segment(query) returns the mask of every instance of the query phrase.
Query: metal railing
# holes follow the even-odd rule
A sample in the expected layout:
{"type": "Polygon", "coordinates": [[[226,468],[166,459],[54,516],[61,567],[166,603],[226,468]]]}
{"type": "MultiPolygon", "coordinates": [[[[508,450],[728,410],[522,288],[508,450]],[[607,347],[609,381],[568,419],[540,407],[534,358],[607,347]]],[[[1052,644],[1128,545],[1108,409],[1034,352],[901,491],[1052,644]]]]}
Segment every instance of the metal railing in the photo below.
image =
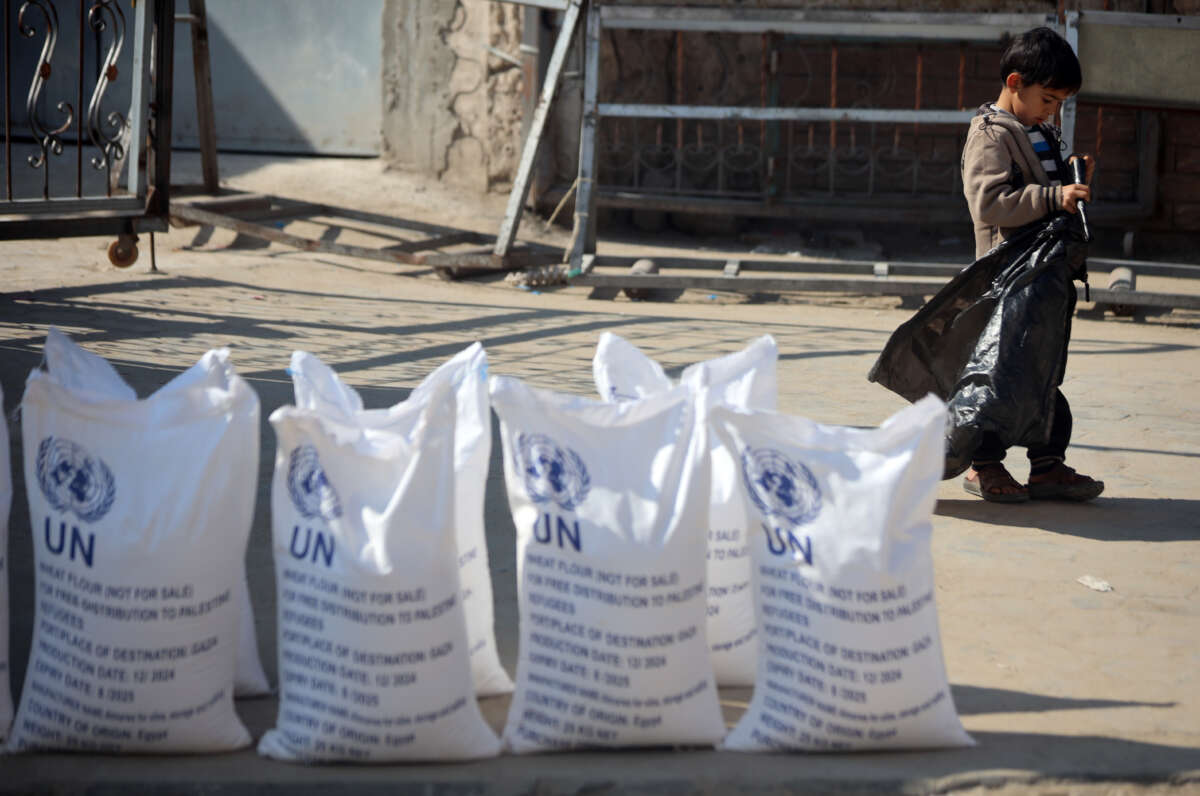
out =
{"type": "Polygon", "coordinates": [[[0,239],[115,234],[130,242],[138,232],[166,229],[169,170],[174,1],[170,0],[69,0],[57,3],[48,0],[2,1],[4,135],[3,142],[3,186],[0,190],[0,239]]]}
{"type": "MultiPolygon", "coordinates": [[[[978,97],[967,64],[980,45],[999,50],[1003,37],[1046,24],[1077,42],[1080,14],[1005,13],[991,14],[609,5],[589,5],[584,42],[584,84],[576,199],[577,223],[569,258],[575,268],[594,247],[596,205],[657,211],[828,220],[916,222],[966,221],[959,170],[959,152],[978,97]],[[620,72],[620,47],[665,54],[653,65],[620,72]],[[792,58],[809,83],[781,92],[782,63],[792,58]],[[873,61],[863,67],[864,48],[877,47],[873,61]],[[715,61],[724,64],[724,73],[706,66],[715,61]],[[898,80],[894,73],[899,62],[906,70],[898,80]]],[[[1149,216],[1154,201],[1158,119],[1141,109],[1112,112],[1137,115],[1127,134],[1138,154],[1124,171],[1097,173],[1093,187],[1103,198],[1102,216],[1115,219],[1149,216]]],[[[1104,106],[1088,106],[1083,116],[1073,96],[1061,112],[1064,144],[1070,149],[1084,120],[1089,146],[1101,147],[1104,106]]]]}

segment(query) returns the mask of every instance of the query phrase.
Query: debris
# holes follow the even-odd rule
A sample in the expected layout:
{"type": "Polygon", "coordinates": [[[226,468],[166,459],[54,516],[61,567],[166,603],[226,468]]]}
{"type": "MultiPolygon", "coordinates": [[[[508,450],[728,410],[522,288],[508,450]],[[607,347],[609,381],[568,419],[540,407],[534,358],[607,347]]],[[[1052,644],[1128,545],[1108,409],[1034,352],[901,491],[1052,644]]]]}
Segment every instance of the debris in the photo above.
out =
{"type": "Polygon", "coordinates": [[[526,289],[532,287],[567,284],[567,265],[549,265],[530,268],[519,272],[511,272],[504,277],[506,282],[516,287],[526,289]]]}
{"type": "Polygon", "coordinates": [[[1076,579],[1078,583],[1096,591],[1105,592],[1115,591],[1113,586],[1106,581],[1091,575],[1084,575],[1076,579]]]}
{"type": "MultiPolygon", "coordinates": [[[[638,275],[653,275],[659,273],[659,267],[653,259],[645,258],[636,260],[631,266],[628,273],[638,275]]],[[[655,294],[654,289],[626,287],[623,291],[628,298],[632,300],[644,300],[653,298],[655,294]]]]}

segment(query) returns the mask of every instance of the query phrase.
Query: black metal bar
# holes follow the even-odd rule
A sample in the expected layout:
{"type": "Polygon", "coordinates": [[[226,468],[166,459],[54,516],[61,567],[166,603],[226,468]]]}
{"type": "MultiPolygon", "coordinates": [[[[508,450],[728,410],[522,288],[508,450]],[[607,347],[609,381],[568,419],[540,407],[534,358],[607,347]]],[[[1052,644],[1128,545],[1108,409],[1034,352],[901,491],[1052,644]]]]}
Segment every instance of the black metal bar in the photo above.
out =
{"type": "Polygon", "coordinates": [[[85,5],[87,0],[79,0],[80,15],[79,15],[77,94],[77,103],[76,107],[80,109],[76,119],[76,198],[82,198],[82,169],[83,139],[82,122],[85,42],[84,33],[86,14],[85,5]]]}
{"type": "MultiPolygon", "coordinates": [[[[107,119],[103,119],[103,101],[108,88],[118,77],[117,63],[124,45],[126,30],[125,16],[118,3],[111,0],[98,0],[88,12],[88,24],[98,36],[110,28],[112,39],[102,60],[96,86],[89,101],[88,114],[88,131],[93,144],[100,150],[100,154],[91,158],[92,166],[111,175],[112,167],[124,158],[125,152],[121,139],[126,127],[131,122],[116,111],[110,113],[107,119]],[[106,122],[108,127],[115,128],[111,135],[105,132],[106,122]]],[[[114,180],[106,179],[107,196],[112,196],[114,180]]]]}
{"type": "Polygon", "coordinates": [[[154,50],[153,63],[154,97],[150,122],[150,138],[154,156],[147,155],[147,165],[153,165],[153,171],[147,175],[148,188],[146,200],[146,210],[148,214],[167,214],[169,210],[169,199],[173,102],[173,65],[175,0],[156,0],[154,8],[154,50]]]}
{"type": "Polygon", "coordinates": [[[70,237],[100,236],[128,234],[152,230],[167,231],[167,219],[160,217],[147,217],[139,210],[132,212],[108,212],[75,216],[61,216],[46,218],[39,215],[22,216],[9,214],[0,223],[0,240],[40,239],[70,237]]]}
{"type": "MultiPolygon", "coordinates": [[[[52,3],[47,4],[39,0],[30,0],[23,4],[18,13],[17,27],[22,36],[29,38],[36,36],[37,29],[31,24],[26,24],[26,13],[35,9],[40,15],[45,27],[45,37],[26,99],[26,109],[29,127],[39,148],[39,154],[29,156],[28,163],[33,169],[43,169],[43,199],[49,200],[50,174],[50,155],[60,155],[62,151],[61,133],[68,129],[72,120],[70,114],[66,123],[56,128],[44,126],[39,116],[37,106],[47,80],[52,73],[52,62],[59,32],[57,10],[52,3]]],[[[60,112],[72,113],[68,104],[60,102],[57,107],[60,112]]]]}
{"type": "MultiPolygon", "coordinates": [[[[108,131],[127,132],[130,123],[117,112],[102,116],[103,89],[118,77],[118,58],[126,31],[123,0],[79,0],[79,51],[76,59],[66,56],[53,63],[56,40],[60,34],[58,9],[48,0],[25,0],[14,18],[13,0],[3,0],[3,75],[6,177],[0,200],[0,239],[125,235],[167,229],[171,95],[171,66],[173,58],[173,0],[147,0],[136,12],[151,17],[151,29],[141,33],[157,37],[154,64],[137,57],[135,63],[144,63],[145,72],[130,77],[144,81],[156,70],[155,92],[146,100],[139,100],[138,116],[153,116],[153,132],[167,147],[157,146],[149,163],[156,181],[145,196],[119,197],[112,196],[113,181],[109,180],[110,198],[84,196],[83,164],[85,141],[93,141],[101,150],[91,165],[112,172],[121,161],[128,143],[108,131]],[[26,102],[36,150],[28,159],[31,169],[41,169],[41,197],[22,199],[15,196],[12,171],[13,85],[13,22],[21,39],[44,36],[26,102]],[[50,196],[49,159],[63,154],[63,133],[77,135],[75,192],[72,196],[67,178],[62,197],[50,196]],[[79,76],[65,79],[65,99],[55,106],[66,118],[60,123],[49,121],[38,111],[44,103],[47,83],[58,67],[79,66],[79,76]],[[84,27],[96,34],[94,51],[99,72],[85,122],[82,103],[87,78],[93,73],[89,39],[84,27]],[[113,39],[106,47],[99,34],[110,30],[113,39]]],[[[69,1],[66,20],[77,12],[69,1]]],[[[139,43],[149,51],[149,40],[144,38],[139,43]]]]}
{"type": "Polygon", "coordinates": [[[13,201],[12,183],[11,112],[11,51],[10,0],[4,0],[4,40],[5,62],[4,74],[5,136],[5,164],[7,199],[13,201]]]}

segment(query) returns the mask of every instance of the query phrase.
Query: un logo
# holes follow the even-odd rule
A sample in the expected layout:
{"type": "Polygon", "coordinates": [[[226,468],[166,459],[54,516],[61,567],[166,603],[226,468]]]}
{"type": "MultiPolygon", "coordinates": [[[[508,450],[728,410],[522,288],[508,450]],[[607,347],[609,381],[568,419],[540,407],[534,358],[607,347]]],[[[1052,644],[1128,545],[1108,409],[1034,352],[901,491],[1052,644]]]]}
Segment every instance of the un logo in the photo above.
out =
{"type": "Polygon", "coordinates": [[[37,479],[43,493],[52,507],[58,511],[74,513],[80,520],[90,523],[98,522],[109,510],[116,496],[115,479],[110,469],[101,459],[92,456],[81,446],[68,440],[48,436],[39,444],[36,465],[37,479]]]}
{"type": "Polygon", "coordinates": [[[815,477],[809,469],[802,464],[793,461],[778,451],[767,448],[756,449],[748,448],[742,453],[742,470],[744,482],[751,498],[764,514],[788,520],[794,525],[801,525],[812,521],[820,512],[822,505],[821,492],[815,477]]]}
{"type": "Polygon", "coordinates": [[[320,464],[316,448],[311,445],[302,445],[293,450],[290,456],[287,480],[288,489],[293,503],[302,516],[309,519],[320,518],[331,520],[342,516],[342,509],[338,494],[328,480],[320,464]]]}
{"type": "Polygon", "coordinates": [[[536,503],[553,502],[566,511],[572,510],[584,501],[590,489],[590,478],[583,460],[574,450],[559,447],[549,437],[539,434],[520,434],[517,439],[517,464],[522,474],[527,494],[536,503]]]}

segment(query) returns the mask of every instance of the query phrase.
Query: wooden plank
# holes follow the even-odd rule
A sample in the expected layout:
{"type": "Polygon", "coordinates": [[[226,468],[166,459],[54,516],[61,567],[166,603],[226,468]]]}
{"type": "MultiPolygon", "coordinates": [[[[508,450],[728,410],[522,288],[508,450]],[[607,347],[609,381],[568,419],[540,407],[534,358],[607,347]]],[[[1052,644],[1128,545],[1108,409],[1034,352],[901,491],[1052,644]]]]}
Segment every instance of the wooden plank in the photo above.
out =
{"type": "Polygon", "coordinates": [[[190,198],[186,200],[179,201],[178,205],[186,204],[192,207],[219,213],[228,213],[248,211],[262,211],[269,210],[272,205],[272,197],[263,194],[249,193],[234,193],[218,196],[190,198]]]}
{"type": "Polygon", "coordinates": [[[544,86],[528,133],[526,137],[517,173],[510,195],[504,218],[497,236],[494,253],[499,256],[507,254],[515,238],[524,204],[527,197],[536,155],[572,39],[580,12],[580,0],[568,0],[563,21],[551,57],[544,86]]]}
{"type": "Polygon", "coordinates": [[[197,113],[197,128],[201,158],[203,183],[209,194],[216,194],[219,189],[219,182],[214,104],[212,86],[210,53],[206,9],[206,0],[189,0],[189,10],[194,18],[191,22],[191,37],[197,113]]]}
{"type": "Polygon", "coordinates": [[[407,252],[438,249],[447,246],[469,243],[476,243],[478,236],[476,232],[464,231],[465,232],[452,233],[425,239],[403,242],[383,247],[384,251],[402,251],[407,252]]]}
{"type": "Polygon", "coordinates": [[[381,261],[401,265],[419,265],[444,269],[461,268],[499,270],[521,268],[558,262],[562,258],[558,252],[532,251],[518,251],[501,258],[490,251],[458,253],[417,253],[359,246],[297,236],[279,229],[186,205],[172,205],[171,216],[186,221],[228,229],[253,237],[279,243],[303,251],[327,253],[381,261]]]}
{"type": "Polygon", "coordinates": [[[439,268],[456,266],[475,269],[496,271],[501,270],[517,270],[530,267],[557,264],[561,262],[561,254],[557,252],[535,251],[512,251],[502,256],[490,251],[469,253],[435,253],[416,255],[423,264],[439,268]]]}
{"type": "MultiPolygon", "coordinates": [[[[390,227],[420,232],[431,236],[467,232],[456,228],[422,222],[373,212],[320,204],[320,211],[313,214],[334,218],[343,218],[390,227]]],[[[491,236],[480,233],[474,233],[474,239],[468,242],[491,245],[492,240],[491,236]]]]}
{"type": "Polygon", "coordinates": [[[288,233],[279,229],[186,205],[172,204],[170,213],[172,217],[195,223],[228,229],[253,237],[278,243],[304,251],[330,253],[383,261],[395,264],[410,265],[423,265],[422,256],[401,252],[389,252],[372,248],[306,238],[288,233]]]}

